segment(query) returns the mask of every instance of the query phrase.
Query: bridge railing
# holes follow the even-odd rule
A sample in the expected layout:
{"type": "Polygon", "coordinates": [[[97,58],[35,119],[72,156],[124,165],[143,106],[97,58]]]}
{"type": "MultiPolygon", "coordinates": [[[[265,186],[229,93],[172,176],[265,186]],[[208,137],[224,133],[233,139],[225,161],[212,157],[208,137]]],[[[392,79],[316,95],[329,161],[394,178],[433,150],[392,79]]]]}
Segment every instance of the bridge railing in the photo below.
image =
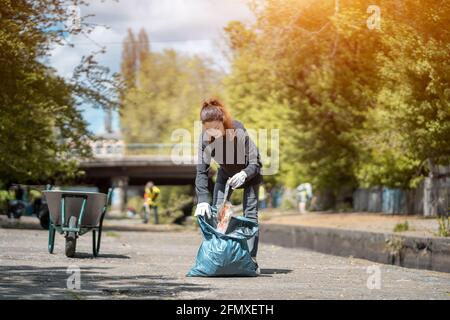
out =
{"type": "Polygon", "coordinates": [[[94,158],[119,158],[125,156],[141,155],[144,156],[152,155],[159,156],[171,156],[175,154],[178,155],[190,156],[194,155],[195,150],[192,143],[188,143],[184,144],[180,143],[175,144],[173,143],[131,143],[127,144],[123,143],[107,143],[97,144],[92,147],[94,158]]]}
{"type": "Polygon", "coordinates": [[[194,151],[193,144],[189,143],[184,144],[162,143],[131,143],[125,145],[125,155],[154,155],[169,156],[174,154],[172,153],[182,153],[186,155],[192,155],[194,151]]]}

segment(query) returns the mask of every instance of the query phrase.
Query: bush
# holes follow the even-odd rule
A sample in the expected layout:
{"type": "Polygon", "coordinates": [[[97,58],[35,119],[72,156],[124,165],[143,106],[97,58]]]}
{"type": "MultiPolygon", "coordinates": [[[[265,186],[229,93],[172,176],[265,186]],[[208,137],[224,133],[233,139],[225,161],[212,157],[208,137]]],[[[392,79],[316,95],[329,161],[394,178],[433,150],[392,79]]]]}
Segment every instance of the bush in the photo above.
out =
{"type": "Polygon", "coordinates": [[[138,214],[142,209],[143,205],[143,198],[139,196],[134,196],[130,198],[129,198],[127,202],[127,208],[131,208],[135,209],[138,214]]]}
{"type": "Polygon", "coordinates": [[[438,232],[438,236],[445,237],[449,237],[450,235],[450,218],[447,216],[442,216],[438,218],[439,227],[438,232]]]}
{"type": "Polygon", "coordinates": [[[14,194],[6,190],[0,190],[0,213],[5,214],[6,214],[7,208],[7,204],[8,200],[10,200],[14,199],[14,194]]]}
{"type": "Polygon", "coordinates": [[[397,223],[394,228],[393,231],[396,232],[401,232],[408,231],[409,229],[409,225],[407,221],[403,222],[405,223],[397,223]]]}
{"type": "Polygon", "coordinates": [[[235,189],[237,190],[233,190],[233,192],[230,198],[231,203],[234,205],[242,204],[243,203],[243,199],[244,189],[235,189]]]}

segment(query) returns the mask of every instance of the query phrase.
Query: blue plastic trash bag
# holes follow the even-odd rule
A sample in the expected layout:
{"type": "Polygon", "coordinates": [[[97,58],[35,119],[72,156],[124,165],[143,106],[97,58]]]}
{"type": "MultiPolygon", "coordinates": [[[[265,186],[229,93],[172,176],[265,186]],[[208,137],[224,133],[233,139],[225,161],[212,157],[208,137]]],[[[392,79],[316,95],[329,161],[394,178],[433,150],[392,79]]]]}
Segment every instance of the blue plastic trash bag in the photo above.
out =
{"type": "Polygon", "coordinates": [[[247,241],[258,234],[258,227],[257,223],[250,219],[240,216],[232,216],[225,234],[221,233],[216,229],[217,225],[217,208],[212,208],[212,216],[209,220],[207,217],[199,216],[198,220],[203,236],[203,241],[198,251],[194,267],[188,272],[187,276],[193,277],[236,276],[257,276],[256,270],[257,266],[251,257],[247,241]]]}

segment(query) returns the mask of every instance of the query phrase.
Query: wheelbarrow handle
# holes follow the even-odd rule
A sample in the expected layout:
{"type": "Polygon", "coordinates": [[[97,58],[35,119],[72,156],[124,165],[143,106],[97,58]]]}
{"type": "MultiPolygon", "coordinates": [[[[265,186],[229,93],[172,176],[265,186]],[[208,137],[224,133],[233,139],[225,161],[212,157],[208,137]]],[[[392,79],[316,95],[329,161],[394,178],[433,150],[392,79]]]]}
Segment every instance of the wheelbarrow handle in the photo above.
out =
{"type": "Polygon", "coordinates": [[[110,187],[108,190],[105,206],[104,206],[101,218],[101,222],[102,222],[107,210],[108,205],[110,205],[111,199],[112,198],[112,194],[114,187],[110,187]]]}
{"type": "Polygon", "coordinates": [[[106,205],[109,205],[111,200],[112,194],[114,187],[110,187],[108,190],[107,196],[106,205]]]}

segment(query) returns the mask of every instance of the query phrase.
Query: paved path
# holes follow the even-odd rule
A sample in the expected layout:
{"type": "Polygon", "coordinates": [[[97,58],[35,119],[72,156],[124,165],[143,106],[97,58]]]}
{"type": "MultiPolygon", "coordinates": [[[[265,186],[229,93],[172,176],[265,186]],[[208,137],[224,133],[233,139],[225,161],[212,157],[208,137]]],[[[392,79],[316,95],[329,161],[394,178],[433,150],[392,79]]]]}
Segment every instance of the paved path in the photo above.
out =
{"type": "Polygon", "coordinates": [[[90,233],[79,238],[77,258],[67,259],[63,252],[64,238],[59,234],[56,239],[55,254],[51,255],[46,252],[47,232],[40,230],[0,229],[0,299],[32,298],[37,299],[49,298],[68,299],[108,298],[121,299],[131,298],[170,299],[223,299],[397,299],[450,299],[450,274],[388,266],[357,259],[337,257],[299,249],[290,249],[261,244],[259,261],[263,274],[257,278],[186,278],[185,274],[193,263],[201,238],[200,234],[194,231],[176,232],[107,232],[102,245],[102,256],[93,260],[91,254],[91,240],[90,233]],[[81,268],[81,290],[69,290],[66,286],[68,275],[66,271],[71,264],[81,268]],[[368,289],[367,282],[371,265],[381,273],[381,289],[368,289]]]}

